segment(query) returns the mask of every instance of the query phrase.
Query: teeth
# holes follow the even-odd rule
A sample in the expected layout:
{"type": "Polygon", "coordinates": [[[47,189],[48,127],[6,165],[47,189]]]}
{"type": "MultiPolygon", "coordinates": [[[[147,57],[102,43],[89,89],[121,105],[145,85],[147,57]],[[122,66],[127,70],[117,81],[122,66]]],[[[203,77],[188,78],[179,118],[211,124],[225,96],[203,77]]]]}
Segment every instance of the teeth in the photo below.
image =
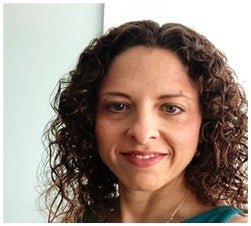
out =
{"type": "Polygon", "coordinates": [[[158,154],[154,154],[144,155],[133,154],[132,156],[134,156],[136,158],[145,160],[148,159],[153,158],[157,156],[158,156],[158,154]]]}

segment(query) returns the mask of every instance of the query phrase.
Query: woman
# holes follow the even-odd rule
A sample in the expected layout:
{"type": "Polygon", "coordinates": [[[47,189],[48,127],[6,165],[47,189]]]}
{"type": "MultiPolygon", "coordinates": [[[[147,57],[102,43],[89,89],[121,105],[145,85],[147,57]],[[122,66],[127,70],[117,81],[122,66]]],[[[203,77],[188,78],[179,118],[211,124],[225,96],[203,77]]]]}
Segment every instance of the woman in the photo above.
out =
{"type": "Polygon", "coordinates": [[[80,56],[76,69],[70,72],[69,77],[60,81],[58,91],[53,105],[57,115],[51,123],[45,137],[48,142],[48,163],[51,179],[46,195],[49,211],[49,222],[57,221],[66,222],[247,222],[247,148],[247,101],[243,90],[236,81],[234,71],[228,66],[225,56],[204,37],[196,32],[180,24],[171,23],[160,26],[152,21],[137,21],[127,23],[113,29],[91,43],[80,56]]]}

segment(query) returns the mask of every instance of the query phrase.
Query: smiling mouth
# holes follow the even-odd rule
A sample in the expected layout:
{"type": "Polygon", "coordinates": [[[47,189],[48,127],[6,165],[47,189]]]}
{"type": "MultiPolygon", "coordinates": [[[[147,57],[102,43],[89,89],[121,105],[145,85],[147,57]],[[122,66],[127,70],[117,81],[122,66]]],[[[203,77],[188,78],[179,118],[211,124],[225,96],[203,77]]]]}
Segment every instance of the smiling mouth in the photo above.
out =
{"type": "Polygon", "coordinates": [[[138,159],[145,160],[154,158],[160,155],[161,154],[148,154],[144,155],[136,154],[131,154],[131,156],[137,158],[138,159]]]}
{"type": "Polygon", "coordinates": [[[133,165],[139,167],[147,167],[158,164],[164,157],[168,155],[169,154],[161,153],[141,152],[135,151],[131,151],[133,152],[122,153],[122,154],[127,161],[128,162],[133,165]]]}

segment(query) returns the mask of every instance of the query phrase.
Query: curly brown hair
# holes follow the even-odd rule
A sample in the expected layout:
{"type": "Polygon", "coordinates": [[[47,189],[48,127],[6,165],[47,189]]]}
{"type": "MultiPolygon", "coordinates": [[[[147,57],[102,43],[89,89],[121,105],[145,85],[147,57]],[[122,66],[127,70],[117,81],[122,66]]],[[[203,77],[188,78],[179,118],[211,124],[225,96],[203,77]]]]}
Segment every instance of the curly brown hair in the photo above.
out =
{"type": "Polygon", "coordinates": [[[238,84],[235,73],[228,65],[226,57],[211,43],[202,35],[183,25],[175,23],[169,23],[162,26],[155,22],[148,20],[125,23],[117,28],[113,28],[99,38],[93,40],[81,54],[75,70],[71,71],[67,77],[60,80],[52,106],[56,113],[56,118],[49,123],[44,136],[48,153],[47,162],[44,166],[49,172],[48,188],[45,192],[47,206],[49,210],[49,222],[57,221],[66,222],[82,222],[85,217],[94,213],[101,222],[109,209],[110,210],[116,198],[116,190],[117,178],[100,159],[97,149],[94,130],[96,107],[98,99],[98,91],[105,77],[114,58],[126,50],[136,46],[152,47],[166,49],[175,53],[187,68],[189,75],[200,91],[200,105],[203,119],[197,153],[186,170],[186,183],[204,203],[213,204],[220,201],[247,212],[247,100],[243,88],[238,84]]]}

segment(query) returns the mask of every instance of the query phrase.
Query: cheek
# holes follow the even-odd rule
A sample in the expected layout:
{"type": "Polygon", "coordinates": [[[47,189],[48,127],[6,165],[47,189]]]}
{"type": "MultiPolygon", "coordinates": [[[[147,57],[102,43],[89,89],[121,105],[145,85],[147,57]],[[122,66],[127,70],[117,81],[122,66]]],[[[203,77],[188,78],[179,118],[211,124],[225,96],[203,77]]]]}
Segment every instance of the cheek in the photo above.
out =
{"type": "Polygon", "coordinates": [[[99,154],[104,163],[113,171],[112,165],[113,166],[114,165],[114,161],[116,161],[116,151],[118,144],[119,137],[118,137],[116,128],[114,128],[113,123],[109,122],[105,120],[97,120],[96,123],[95,128],[96,142],[97,140],[98,150],[99,154]]]}
{"type": "Polygon", "coordinates": [[[198,144],[200,131],[201,124],[201,120],[199,119],[192,122],[190,121],[183,121],[183,123],[177,123],[175,127],[173,128],[172,133],[174,138],[179,144],[187,147],[188,148],[196,149],[198,144]]]}
{"type": "Polygon", "coordinates": [[[191,125],[184,128],[183,128],[182,132],[183,132],[184,139],[191,140],[191,141],[193,140],[197,141],[199,137],[200,129],[200,124],[197,122],[195,122],[195,123],[191,125]]]}
{"type": "Polygon", "coordinates": [[[106,136],[107,134],[107,127],[105,123],[103,122],[102,121],[102,120],[97,119],[97,121],[95,127],[95,134],[97,142],[97,143],[100,150],[101,145],[102,147],[104,142],[105,143],[106,136]]]}
{"type": "Polygon", "coordinates": [[[116,135],[116,129],[113,127],[111,122],[107,122],[106,120],[97,118],[96,124],[95,127],[95,133],[99,152],[107,152],[111,149],[114,144],[114,142],[116,135]]]}

